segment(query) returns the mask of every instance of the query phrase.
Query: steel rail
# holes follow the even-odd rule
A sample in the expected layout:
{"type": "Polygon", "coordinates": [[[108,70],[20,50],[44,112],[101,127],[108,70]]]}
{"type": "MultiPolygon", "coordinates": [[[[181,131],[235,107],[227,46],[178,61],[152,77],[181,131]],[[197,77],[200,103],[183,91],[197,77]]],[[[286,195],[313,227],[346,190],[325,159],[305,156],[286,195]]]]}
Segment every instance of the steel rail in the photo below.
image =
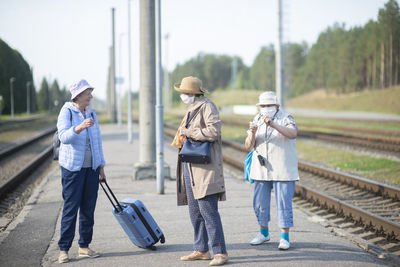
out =
{"type": "MultiPolygon", "coordinates": [[[[382,232],[389,236],[400,238],[400,224],[386,219],[378,215],[373,214],[365,210],[352,205],[338,199],[312,189],[300,184],[296,184],[296,193],[305,198],[310,199],[329,209],[334,209],[337,213],[351,218],[355,221],[367,227],[372,227],[377,231],[382,232]]],[[[387,185],[349,174],[327,168],[303,161],[299,161],[299,169],[321,176],[333,179],[340,182],[375,193],[375,194],[385,196],[396,200],[400,200],[400,189],[392,186],[387,185]]],[[[223,161],[241,170],[244,168],[244,162],[223,154],[223,161]]],[[[243,152],[248,152],[243,145],[233,141],[222,139],[223,144],[243,152]]],[[[172,125],[166,125],[171,130],[166,130],[166,135],[173,137],[175,134],[176,126],[172,125]]]]}
{"type": "MultiPolygon", "coordinates": [[[[299,160],[298,167],[301,170],[332,179],[349,185],[358,188],[371,192],[378,195],[400,201],[400,188],[388,185],[357,176],[332,169],[308,162],[299,160]]],[[[246,153],[249,152],[243,144],[233,141],[225,139],[222,139],[222,143],[225,145],[246,153]]],[[[170,129],[175,129],[176,131],[177,126],[169,124],[165,126],[170,129]]]]}
{"type": "MultiPolygon", "coordinates": [[[[350,132],[362,133],[378,135],[389,136],[400,136],[400,131],[390,130],[384,130],[370,129],[362,128],[346,127],[334,125],[322,125],[311,123],[301,123],[302,126],[312,128],[320,128],[337,130],[341,131],[350,132]]],[[[400,143],[400,140],[396,140],[395,139],[396,143],[400,143]]]]}
{"type": "Polygon", "coordinates": [[[352,205],[338,199],[312,189],[304,185],[300,184],[296,184],[295,190],[296,194],[297,194],[304,198],[315,202],[319,205],[325,207],[329,210],[335,210],[337,214],[342,214],[343,216],[351,218],[358,223],[368,228],[370,227],[389,236],[394,236],[397,240],[400,236],[400,224],[386,219],[378,215],[369,212],[365,210],[352,205]]]}
{"type": "Polygon", "coordinates": [[[52,154],[53,150],[52,146],[49,146],[42,152],[32,160],[26,165],[17,173],[8,179],[4,183],[0,184],[0,199],[1,199],[12,190],[19,184],[33,171],[39,166],[42,164],[45,159],[49,158],[52,154]]]}
{"type": "Polygon", "coordinates": [[[54,133],[56,131],[56,127],[52,127],[45,130],[34,135],[27,140],[20,143],[16,145],[12,146],[0,151],[0,160],[1,160],[8,156],[37,141],[37,140],[47,136],[54,133]]]}
{"type": "MultiPolygon", "coordinates": [[[[320,205],[329,209],[334,209],[338,214],[342,214],[347,217],[351,217],[355,222],[362,224],[367,227],[373,227],[377,231],[385,233],[389,236],[393,236],[398,239],[400,236],[400,224],[388,220],[378,215],[373,214],[363,209],[359,208],[333,197],[327,195],[321,192],[316,191],[309,188],[301,184],[296,184],[295,192],[305,198],[316,202],[320,205]]],[[[226,155],[223,155],[223,161],[243,171],[244,166],[243,162],[226,155]]]]}

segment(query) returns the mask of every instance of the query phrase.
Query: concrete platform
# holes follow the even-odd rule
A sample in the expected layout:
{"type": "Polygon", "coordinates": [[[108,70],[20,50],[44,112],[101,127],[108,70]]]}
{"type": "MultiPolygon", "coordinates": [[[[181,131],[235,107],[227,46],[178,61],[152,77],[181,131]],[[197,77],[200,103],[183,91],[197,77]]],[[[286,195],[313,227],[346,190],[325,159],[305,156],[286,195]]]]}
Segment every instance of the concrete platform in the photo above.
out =
{"type": "MultiPolygon", "coordinates": [[[[93,240],[90,247],[103,255],[97,259],[77,259],[78,235],[77,233],[70,253],[71,261],[62,266],[207,266],[209,261],[183,262],[179,260],[180,256],[188,254],[192,251],[193,233],[187,207],[177,207],[176,202],[176,186],[174,180],[165,180],[165,195],[156,194],[156,180],[133,180],[133,165],[139,160],[137,132],[135,132],[133,143],[128,145],[125,128],[120,129],[115,125],[102,125],[102,131],[104,151],[107,164],[105,169],[109,185],[120,200],[127,197],[141,199],[151,212],[163,231],[166,239],[165,244],[156,244],[157,251],[145,250],[134,246],[127,237],[111,212],[111,205],[100,187],[95,216],[95,223],[93,240]]],[[[272,219],[270,226],[271,241],[259,246],[250,246],[249,241],[258,233],[258,227],[252,208],[252,185],[225,171],[227,194],[227,201],[221,202],[219,207],[225,233],[227,247],[230,258],[228,265],[250,266],[386,266],[388,263],[378,259],[345,238],[336,236],[328,229],[315,222],[299,209],[294,210],[295,227],[291,231],[291,250],[280,252],[277,248],[279,240],[279,229],[276,225],[275,205],[273,206],[272,219]]],[[[57,242],[59,238],[62,200],[61,193],[60,172],[58,167],[42,184],[18,219],[1,237],[0,252],[0,266],[59,266],[57,242]],[[41,225],[43,236],[34,238],[30,242],[28,235],[34,235],[41,225]],[[28,251],[36,251],[30,259],[28,251]]],[[[165,159],[171,170],[171,175],[175,178],[176,164],[176,150],[170,146],[169,138],[165,143],[165,159]]]]}

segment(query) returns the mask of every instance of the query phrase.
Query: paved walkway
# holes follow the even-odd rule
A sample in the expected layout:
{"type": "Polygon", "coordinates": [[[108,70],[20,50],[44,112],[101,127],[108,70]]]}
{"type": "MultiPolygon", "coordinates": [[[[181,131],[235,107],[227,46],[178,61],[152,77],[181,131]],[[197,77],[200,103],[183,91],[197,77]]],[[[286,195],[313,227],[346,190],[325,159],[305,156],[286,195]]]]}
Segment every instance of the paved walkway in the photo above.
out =
{"type": "MultiPolygon", "coordinates": [[[[193,232],[186,206],[180,208],[176,204],[176,188],[174,180],[165,180],[165,195],[156,194],[156,180],[132,181],[133,165],[139,158],[137,132],[132,144],[127,144],[126,129],[120,129],[114,125],[103,125],[102,130],[104,151],[107,163],[106,172],[109,185],[120,200],[127,197],[141,199],[146,205],[164,232],[166,240],[165,244],[156,244],[157,251],[145,250],[133,245],[121,228],[111,212],[111,205],[100,188],[95,217],[94,237],[90,247],[101,253],[101,257],[94,259],[77,259],[77,234],[70,252],[71,261],[63,266],[208,266],[208,261],[184,262],[179,261],[180,256],[188,254],[192,251],[193,232]]],[[[379,266],[387,265],[348,240],[334,235],[330,230],[311,220],[305,213],[295,208],[294,213],[295,226],[290,233],[292,249],[280,252],[277,248],[279,240],[279,230],[276,224],[275,206],[272,212],[272,222],[270,226],[271,241],[259,246],[250,246],[248,242],[257,234],[258,228],[252,208],[252,185],[225,171],[227,194],[227,201],[220,202],[220,211],[230,258],[229,265],[246,266],[379,266]]],[[[27,209],[20,215],[29,218],[29,214],[39,208],[50,204],[57,207],[41,213],[41,218],[56,218],[47,227],[47,231],[50,235],[41,263],[44,267],[60,265],[57,263],[58,251],[57,243],[60,231],[61,197],[61,187],[58,168],[48,177],[27,209]]],[[[175,176],[176,150],[168,145],[171,141],[167,140],[165,150],[165,161],[171,168],[171,174],[175,176]]],[[[16,225],[9,235],[21,229],[16,225]]],[[[0,266],[14,265],[4,261],[0,266]]],[[[25,219],[19,217],[19,221],[23,226],[25,219]]],[[[21,238],[19,245],[23,247],[25,242],[21,238]]],[[[36,222],[31,220],[32,226],[36,222]]]]}

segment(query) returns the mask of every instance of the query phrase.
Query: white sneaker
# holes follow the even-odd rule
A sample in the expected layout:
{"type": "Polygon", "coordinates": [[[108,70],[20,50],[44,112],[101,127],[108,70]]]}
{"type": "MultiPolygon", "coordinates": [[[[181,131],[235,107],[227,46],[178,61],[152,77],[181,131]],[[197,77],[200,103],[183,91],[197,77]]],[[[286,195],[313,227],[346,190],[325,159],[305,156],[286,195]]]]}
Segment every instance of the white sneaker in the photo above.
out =
{"type": "Polygon", "coordinates": [[[280,243],[279,244],[278,249],[283,250],[287,250],[290,248],[290,244],[287,240],[283,239],[280,239],[280,243]]]}
{"type": "Polygon", "coordinates": [[[269,234],[266,238],[264,235],[260,234],[258,235],[253,239],[250,242],[251,245],[259,245],[265,242],[270,240],[270,237],[269,234]]]}

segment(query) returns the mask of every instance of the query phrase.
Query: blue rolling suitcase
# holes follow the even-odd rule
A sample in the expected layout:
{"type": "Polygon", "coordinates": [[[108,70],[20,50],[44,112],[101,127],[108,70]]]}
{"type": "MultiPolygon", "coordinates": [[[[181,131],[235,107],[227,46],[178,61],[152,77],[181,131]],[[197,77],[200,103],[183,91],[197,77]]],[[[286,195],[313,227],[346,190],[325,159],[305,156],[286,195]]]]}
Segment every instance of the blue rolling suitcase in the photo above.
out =
{"type": "Polygon", "coordinates": [[[112,212],[132,242],[138,247],[145,248],[155,249],[154,245],[159,241],[164,244],[165,238],[161,230],[150,213],[141,201],[127,198],[119,202],[106,182],[105,183],[106,187],[115,201],[115,205],[113,201],[102,184],[103,183],[99,183],[113,206],[112,212]]]}

